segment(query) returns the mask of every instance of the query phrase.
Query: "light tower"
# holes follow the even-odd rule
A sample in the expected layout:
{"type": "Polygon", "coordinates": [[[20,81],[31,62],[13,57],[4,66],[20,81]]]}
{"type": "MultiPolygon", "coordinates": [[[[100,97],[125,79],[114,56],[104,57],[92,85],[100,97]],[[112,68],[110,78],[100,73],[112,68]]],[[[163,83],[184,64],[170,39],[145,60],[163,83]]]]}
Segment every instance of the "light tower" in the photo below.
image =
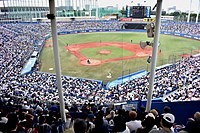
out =
{"type": "Polygon", "coordinates": [[[191,12],[192,0],[190,0],[190,6],[188,15],[187,22],[190,22],[190,16],[191,12]]]}
{"type": "Polygon", "coordinates": [[[199,1],[198,8],[197,12],[196,23],[198,23],[198,20],[200,12],[200,0],[199,1]]]}
{"type": "Polygon", "coordinates": [[[100,18],[98,16],[98,0],[96,0],[96,4],[95,2],[96,6],[96,19],[100,18]]]}

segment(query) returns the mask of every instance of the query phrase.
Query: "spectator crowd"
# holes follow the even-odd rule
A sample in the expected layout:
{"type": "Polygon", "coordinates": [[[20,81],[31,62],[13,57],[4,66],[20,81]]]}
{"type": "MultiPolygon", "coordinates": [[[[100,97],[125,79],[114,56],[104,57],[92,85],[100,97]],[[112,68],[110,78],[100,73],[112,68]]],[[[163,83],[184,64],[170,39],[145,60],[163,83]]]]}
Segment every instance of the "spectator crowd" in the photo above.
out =
{"type": "Polygon", "coordinates": [[[170,22],[172,23],[163,23],[161,27],[161,31],[164,31],[174,33],[184,34],[196,36],[200,36],[200,23],[192,23],[178,22],[180,23],[174,22],[170,22]]]}
{"type": "MultiPolygon", "coordinates": [[[[56,77],[54,74],[39,72],[38,63],[32,73],[24,75],[20,74],[26,62],[34,51],[42,49],[42,43],[44,40],[44,36],[50,34],[50,27],[48,23],[41,23],[26,24],[16,23],[14,24],[0,24],[0,106],[6,108],[0,108],[0,131],[5,132],[14,132],[17,130],[23,132],[27,132],[30,130],[34,130],[38,132],[63,132],[64,124],[60,121],[59,106],[58,107],[59,100],[58,91],[56,85],[56,77]]],[[[149,73],[141,78],[135,79],[105,90],[99,81],[77,78],[66,76],[62,76],[62,80],[64,99],[66,106],[66,114],[69,119],[73,118],[68,112],[84,112],[82,118],[74,120],[74,127],[75,133],[81,133],[79,128],[83,128],[83,131],[96,133],[111,132],[132,133],[133,131],[138,133],[143,132],[143,130],[153,133],[158,131],[162,126],[166,126],[167,130],[171,131],[175,120],[174,116],[169,111],[167,115],[160,116],[159,120],[167,123],[160,125],[156,123],[157,112],[147,112],[141,115],[136,109],[126,113],[125,110],[108,110],[112,108],[106,110],[93,106],[93,108],[88,104],[102,105],[110,103],[115,103],[134,100],[142,100],[147,99],[147,95],[149,83],[149,73]],[[136,123],[137,127],[131,127],[131,123],[136,123]],[[92,126],[88,128],[88,122],[92,126]]],[[[165,98],[162,100],[171,101],[181,101],[200,100],[200,66],[200,57],[188,57],[170,66],[159,69],[156,70],[153,98],[165,98]]],[[[74,22],[62,22],[58,23],[58,32],[78,30],[103,29],[121,29],[121,24],[116,21],[76,21],[74,22]]],[[[172,32],[178,32],[191,35],[199,35],[199,24],[193,24],[189,26],[186,24],[177,24],[173,23],[173,24],[162,27],[162,30],[166,30],[172,32]]],[[[199,121],[199,111],[191,122],[199,121]]]]}

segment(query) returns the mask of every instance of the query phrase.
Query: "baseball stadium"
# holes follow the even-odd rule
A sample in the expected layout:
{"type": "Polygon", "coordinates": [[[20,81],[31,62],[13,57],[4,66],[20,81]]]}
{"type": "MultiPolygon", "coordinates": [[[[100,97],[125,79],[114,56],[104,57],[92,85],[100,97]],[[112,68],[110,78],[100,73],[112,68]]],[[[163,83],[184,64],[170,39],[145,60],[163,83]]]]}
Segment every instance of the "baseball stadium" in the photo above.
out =
{"type": "MultiPolygon", "coordinates": [[[[124,133],[140,133],[143,129],[145,132],[155,133],[164,131],[172,133],[195,133],[199,132],[200,112],[200,27],[199,19],[200,1],[196,0],[199,4],[198,11],[195,18],[191,17],[191,12],[189,11],[185,18],[182,17],[162,15],[165,13],[161,9],[164,0],[159,0],[155,1],[153,6],[147,5],[148,1],[141,0],[144,4],[138,3],[134,6],[134,1],[129,2],[120,10],[116,1],[116,6],[101,7],[101,1],[95,0],[0,0],[0,120],[0,132],[33,133],[113,133],[121,132],[124,133]]],[[[195,0],[188,0],[190,7],[195,0]]]]}

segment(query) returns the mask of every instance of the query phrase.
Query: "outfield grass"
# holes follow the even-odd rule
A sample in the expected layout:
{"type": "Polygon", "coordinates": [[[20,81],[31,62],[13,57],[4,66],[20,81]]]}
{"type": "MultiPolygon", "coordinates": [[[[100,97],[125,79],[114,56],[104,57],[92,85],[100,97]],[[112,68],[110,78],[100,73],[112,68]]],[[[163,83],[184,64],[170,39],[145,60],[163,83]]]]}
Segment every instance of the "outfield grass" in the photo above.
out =
{"type": "MultiPolygon", "coordinates": [[[[78,59],[64,48],[65,44],[74,45],[82,43],[95,42],[124,42],[131,43],[131,39],[133,44],[138,44],[142,40],[147,40],[152,41],[152,39],[146,37],[146,33],[132,33],[128,32],[122,33],[114,32],[116,33],[110,33],[91,33],[77,34],[63,35],[58,37],[59,45],[59,51],[60,55],[61,63],[62,74],[65,75],[85,78],[96,79],[100,80],[109,81],[113,80],[120,76],[124,75],[140,70],[145,69],[149,71],[150,69],[150,64],[147,63],[147,57],[120,61],[107,63],[99,66],[81,66],[78,59]],[[112,79],[107,79],[106,77],[110,71],[112,74],[112,79]]],[[[158,56],[157,65],[158,66],[177,60],[181,58],[179,55],[184,53],[195,54],[193,50],[200,49],[199,41],[178,37],[166,35],[160,35],[160,41],[161,45],[160,45],[159,49],[161,49],[161,54],[158,56]]],[[[120,48],[114,48],[114,46],[104,46],[100,47],[87,49],[81,49],[81,53],[88,57],[99,59],[105,59],[110,58],[109,56],[115,57],[122,56],[126,56],[132,54],[130,51],[124,50],[120,48]],[[111,50],[114,54],[107,56],[101,55],[93,51],[98,51],[102,49],[103,50],[111,50]]],[[[54,59],[53,54],[53,47],[48,48],[44,47],[40,57],[42,64],[41,71],[46,72],[55,73],[54,59]],[[54,70],[50,72],[49,68],[54,68],[54,70]]]]}

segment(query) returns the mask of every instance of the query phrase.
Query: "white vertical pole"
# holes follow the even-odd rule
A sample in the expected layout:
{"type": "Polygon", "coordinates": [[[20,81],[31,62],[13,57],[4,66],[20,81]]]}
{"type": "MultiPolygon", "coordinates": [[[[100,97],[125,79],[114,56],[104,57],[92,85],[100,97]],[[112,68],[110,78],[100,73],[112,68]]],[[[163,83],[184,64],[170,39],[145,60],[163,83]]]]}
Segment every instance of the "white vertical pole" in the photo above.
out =
{"type": "Polygon", "coordinates": [[[81,2],[83,1],[79,0],[79,5],[80,17],[82,17],[82,12],[81,9],[82,11],[82,6],[81,2]]]}
{"type": "Polygon", "coordinates": [[[199,1],[199,3],[197,12],[196,23],[198,23],[198,21],[200,10],[200,0],[199,1]]]}
{"type": "Polygon", "coordinates": [[[31,0],[30,1],[29,5],[30,9],[30,22],[32,20],[33,16],[33,8],[32,10],[33,5],[33,1],[31,0]]]}
{"type": "Polygon", "coordinates": [[[92,3],[91,0],[89,0],[89,5],[88,3],[89,7],[89,14],[91,20],[91,12],[92,8],[90,7],[92,7],[92,3]]]}
{"type": "MultiPolygon", "coordinates": [[[[55,8],[56,8],[58,9],[59,5],[59,0],[57,0],[56,5],[55,3],[55,8]]],[[[60,17],[59,16],[59,12],[55,9],[55,12],[56,16],[60,17]]]]}
{"type": "Polygon", "coordinates": [[[11,10],[11,7],[10,9],[8,0],[7,1],[8,14],[7,15],[10,21],[11,20],[12,22],[11,12],[10,14],[11,10]]]}
{"type": "Polygon", "coordinates": [[[78,0],[76,0],[76,13],[78,9],[78,0]]]}
{"type": "Polygon", "coordinates": [[[92,9],[95,8],[95,1],[97,0],[91,0],[90,5],[91,3],[90,8],[91,6],[90,10],[91,8],[91,17],[92,15],[92,9]]]}
{"type": "MultiPolygon", "coordinates": [[[[82,0],[82,8],[85,9],[85,0],[82,0]]],[[[83,15],[81,16],[85,16],[85,11],[83,11],[83,15]]]]}
{"type": "Polygon", "coordinates": [[[74,4],[73,0],[71,2],[73,10],[74,10],[74,4]]]}
{"type": "Polygon", "coordinates": [[[96,6],[96,19],[100,18],[98,16],[98,0],[96,0],[96,4],[95,2],[96,6]]]}
{"type": "Polygon", "coordinates": [[[75,11],[76,13],[77,18],[78,16],[78,11],[77,13],[78,9],[78,1],[76,0],[75,4],[76,3],[75,7],[76,7],[75,11]]]}
{"type": "Polygon", "coordinates": [[[72,5],[73,13],[73,18],[75,16],[74,9],[75,11],[74,6],[74,1],[73,0],[71,1],[72,5]]]}
{"type": "Polygon", "coordinates": [[[85,7],[84,8],[85,4],[84,6],[84,0],[81,0],[83,10],[85,7]]]}
{"type": "MultiPolygon", "coordinates": [[[[52,35],[53,45],[54,55],[54,59],[56,70],[56,77],[58,93],[59,93],[60,109],[61,117],[63,122],[66,123],[66,117],[65,113],[64,109],[65,111],[65,106],[63,97],[62,84],[61,74],[60,59],[58,48],[57,30],[56,23],[56,17],[52,19],[51,20],[51,27],[52,35]]],[[[55,5],[55,1],[53,0],[49,0],[49,4],[50,14],[51,14],[55,15],[56,11],[55,5]]]]}
{"type": "Polygon", "coordinates": [[[12,4],[12,10],[13,14],[12,12],[13,18],[13,19],[16,23],[16,18],[15,17],[16,15],[14,9],[15,11],[15,1],[10,1],[12,4]]]}
{"type": "Polygon", "coordinates": [[[76,10],[76,1],[74,0],[72,0],[73,4],[73,9],[76,10]]]}
{"type": "MultiPolygon", "coordinates": [[[[63,1],[65,2],[65,7],[67,7],[67,0],[63,1]]],[[[66,8],[65,8],[66,10],[68,9],[66,8]]]]}
{"type": "MultiPolygon", "coordinates": [[[[17,13],[16,11],[17,15],[16,14],[17,18],[20,18],[19,15],[19,0],[17,0],[17,4],[16,2],[17,8],[16,7],[17,13]]],[[[20,19],[19,19],[20,21],[22,20],[20,19]]]]}
{"type": "Polygon", "coordinates": [[[190,0],[190,6],[188,15],[187,22],[190,22],[190,18],[191,10],[192,0],[190,0]]]}
{"type": "MultiPolygon", "coordinates": [[[[40,19],[42,15],[42,10],[41,12],[42,7],[40,1],[40,0],[38,0],[38,11],[37,9],[39,16],[40,19]]],[[[42,1],[44,0],[41,0],[42,1]]]]}
{"type": "Polygon", "coordinates": [[[149,89],[147,97],[146,111],[150,111],[151,107],[152,100],[152,96],[154,84],[155,72],[156,64],[157,60],[158,46],[160,34],[161,17],[162,7],[162,0],[157,0],[157,4],[156,17],[155,32],[154,43],[153,47],[152,56],[151,69],[150,74],[149,89]]]}

